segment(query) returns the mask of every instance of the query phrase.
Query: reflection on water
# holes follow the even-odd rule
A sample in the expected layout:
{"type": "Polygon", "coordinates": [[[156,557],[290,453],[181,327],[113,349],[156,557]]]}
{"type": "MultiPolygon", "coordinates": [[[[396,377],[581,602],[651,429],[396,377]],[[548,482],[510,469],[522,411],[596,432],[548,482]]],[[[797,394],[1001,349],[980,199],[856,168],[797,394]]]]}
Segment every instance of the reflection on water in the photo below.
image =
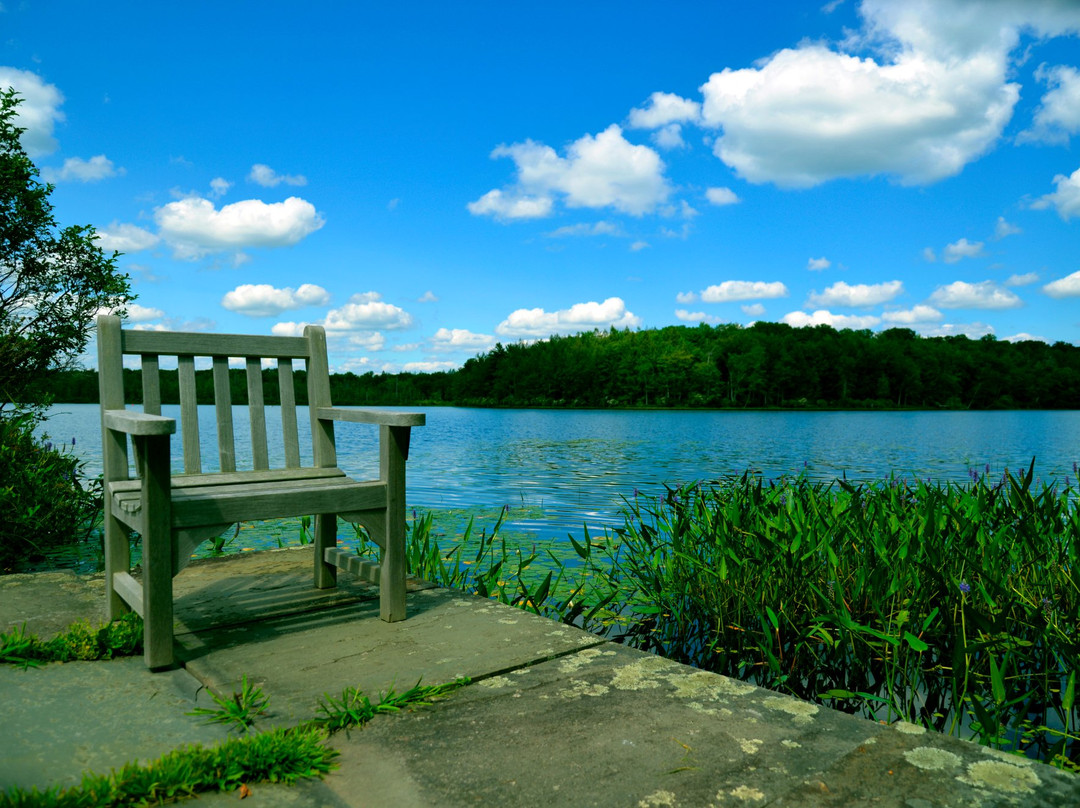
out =
{"type": "MultiPolygon", "coordinates": [[[[664,485],[738,474],[751,467],[767,478],[804,471],[811,479],[828,482],[843,475],[854,481],[880,479],[892,474],[966,483],[969,468],[989,465],[993,472],[1024,467],[1036,456],[1038,473],[1046,482],[1072,475],[1074,461],[1080,460],[1080,412],[719,412],[503,410],[452,408],[414,408],[427,412],[427,426],[413,430],[408,481],[408,505],[420,509],[491,509],[508,505],[522,517],[505,523],[510,532],[535,535],[538,541],[564,541],[568,532],[580,537],[583,523],[596,532],[621,524],[619,508],[623,498],[661,493],[664,485]]],[[[77,438],[76,447],[93,475],[101,472],[99,416],[97,405],[57,405],[45,428],[59,442],[77,438]]],[[[339,462],[351,475],[362,478],[377,476],[377,429],[367,425],[336,425],[339,462]]],[[[217,469],[213,407],[200,407],[200,439],[204,471],[217,469]]],[[[266,408],[271,465],[285,465],[278,408],[266,408]]],[[[246,407],[233,408],[239,467],[251,461],[242,451],[250,435],[246,407]]],[[[181,467],[179,434],[173,439],[174,467],[181,467]]],[[[310,457],[310,442],[301,438],[301,456],[310,457]]],[[[164,406],[163,414],[179,418],[178,407],[164,406]]],[[[301,407],[300,422],[306,424],[307,412],[301,407]]]]}

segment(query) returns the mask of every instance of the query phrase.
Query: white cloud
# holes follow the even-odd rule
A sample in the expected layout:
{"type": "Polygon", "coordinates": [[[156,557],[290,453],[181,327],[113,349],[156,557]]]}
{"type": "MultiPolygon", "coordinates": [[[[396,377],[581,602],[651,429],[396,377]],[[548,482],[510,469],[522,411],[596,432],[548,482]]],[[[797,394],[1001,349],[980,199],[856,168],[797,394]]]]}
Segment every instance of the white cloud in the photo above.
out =
{"type": "Polygon", "coordinates": [[[930,306],[923,304],[919,304],[908,310],[898,310],[883,312],[882,317],[883,322],[902,325],[907,325],[939,321],[943,318],[941,312],[930,306]]]}
{"type": "Polygon", "coordinates": [[[718,206],[723,206],[735,204],[741,201],[737,195],[730,188],[724,187],[711,187],[706,190],[706,198],[712,204],[718,206]]]}
{"type": "Polygon", "coordinates": [[[513,337],[546,337],[553,334],[577,332],[596,329],[636,327],[641,326],[641,319],[626,309],[624,301],[615,296],[601,302],[576,303],[568,309],[550,312],[540,308],[515,310],[495,328],[499,335],[513,337]]]}
{"type": "Polygon", "coordinates": [[[491,154],[492,158],[509,157],[517,167],[517,186],[505,193],[496,189],[466,206],[475,215],[489,214],[501,219],[534,218],[550,214],[555,196],[560,193],[566,206],[594,208],[610,207],[633,216],[652,212],[669,198],[672,189],[663,174],[664,164],[656,152],[645,146],[632,144],[625,140],[620,127],[614,124],[594,136],[588,134],[569,145],[566,157],[560,157],[551,147],[530,140],[508,146],[500,145],[491,154]]]}
{"type": "Polygon", "coordinates": [[[1022,274],[1012,274],[1004,283],[1005,286],[1012,287],[1025,286],[1039,281],[1039,275],[1033,272],[1022,274]]]}
{"type": "MultiPolygon", "coordinates": [[[[163,310],[144,306],[136,303],[128,303],[122,308],[126,309],[126,321],[130,323],[145,323],[149,321],[163,318],[165,314],[163,310]]],[[[99,308],[96,313],[96,316],[112,314],[117,310],[109,308],[99,308]]],[[[165,325],[154,327],[158,330],[165,330],[165,325]]]]}
{"type": "Polygon", "coordinates": [[[128,303],[125,307],[127,311],[127,320],[134,323],[141,323],[162,318],[166,315],[163,310],[151,307],[146,307],[136,303],[128,303]]]}
{"type": "Polygon", "coordinates": [[[124,169],[117,169],[113,162],[102,154],[94,156],[87,160],[77,157],[67,158],[60,169],[45,166],[41,170],[41,176],[47,182],[53,183],[73,181],[84,182],[94,182],[124,173],[124,169]]]}
{"type": "Polygon", "coordinates": [[[930,247],[925,247],[922,252],[922,256],[924,260],[931,263],[936,262],[937,258],[934,250],[930,247]]]}
{"type": "Polygon", "coordinates": [[[796,328],[821,325],[828,325],[838,329],[865,329],[874,327],[881,322],[880,318],[868,315],[864,316],[834,314],[826,310],[816,310],[811,314],[801,311],[794,311],[785,315],[780,321],[796,328]]]}
{"type": "Polygon", "coordinates": [[[685,148],[687,145],[682,136],[681,125],[676,123],[671,123],[655,131],[651,137],[654,143],[661,148],[668,150],[679,148],[685,148]]]}
{"type": "Polygon", "coordinates": [[[178,258],[195,259],[213,252],[252,247],[277,247],[293,245],[323,226],[325,222],[310,203],[297,197],[290,197],[282,202],[268,204],[256,199],[245,200],[227,205],[218,210],[210,200],[190,196],[167,204],[155,210],[155,217],[161,237],[172,246],[178,258]]]}
{"type": "Polygon", "coordinates": [[[1047,342],[1046,338],[1030,334],[1026,332],[1021,332],[1014,335],[1002,338],[1003,340],[1011,343],[1018,342],[1034,341],[1047,342]]]}
{"type": "Polygon", "coordinates": [[[655,129],[674,123],[678,124],[695,122],[700,118],[701,106],[699,102],[686,99],[672,93],[654,92],[650,96],[646,105],[642,108],[632,108],[629,117],[630,128],[655,129]]]}
{"type": "Polygon", "coordinates": [[[1034,114],[1032,128],[1020,133],[1016,142],[1039,141],[1054,143],[1066,143],[1071,135],[1080,132],[1080,71],[1073,67],[1064,65],[1049,68],[1042,64],[1036,72],[1036,78],[1048,85],[1049,89],[1042,99],[1041,104],[1034,114]]]}
{"type": "Polygon", "coordinates": [[[829,306],[864,307],[881,304],[892,300],[904,292],[902,282],[897,280],[873,285],[861,284],[850,285],[842,281],[837,282],[821,293],[814,291],[809,295],[805,305],[821,307],[829,306]]]}
{"type": "Polygon", "coordinates": [[[984,242],[978,242],[971,243],[965,238],[961,238],[956,242],[948,244],[943,251],[943,255],[945,263],[955,263],[964,258],[976,257],[983,254],[984,242]]]}
{"type": "Polygon", "coordinates": [[[413,323],[411,315],[398,306],[381,301],[381,297],[376,291],[353,295],[349,303],[339,308],[330,310],[322,323],[328,332],[379,329],[396,330],[410,327],[413,323]]]}
{"type": "Polygon", "coordinates": [[[275,316],[287,310],[324,305],[329,302],[329,293],[319,285],[303,284],[296,290],[290,287],[279,289],[267,284],[243,284],[224,295],[220,303],[226,309],[250,316],[275,316]]]}
{"type": "Polygon", "coordinates": [[[10,67],[0,66],[0,88],[13,87],[22,99],[14,124],[25,129],[20,138],[21,144],[31,158],[35,158],[50,154],[56,150],[57,142],[53,136],[55,124],[64,120],[65,116],[59,109],[65,98],[55,85],[47,83],[35,73],[10,67]]]}
{"type": "Polygon", "coordinates": [[[651,246],[645,241],[640,240],[633,242],[630,246],[630,250],[636,252],[647,248],[651,246]]]}
{"type": "Polygon", "coordinates": [[[114,222],[108,226],[97,230],[97,234],[95,240],[102,249],[108,251],[118,251],[124,253],[130,253],[148,249],[159,242],[158,236],[133,224],[114,222]]]}
{"type": "Polygon", "coordinates": [[[216,177],[210,181],[211,191],[211,196],[214,198],[219,198],[225,195],[232,185],[233,184],[221,177],[216,177]]]}
{"type": "Polygon", "coordinates": [[[556,238],[572,236],[620,236],[624,235],[620,227],[616,224],[605,221],[600,221],[592,224],[582,223],[564,226],[546,234],[549,237],[556,238]]]}
{"type": "Polygon", "coordinates": [[[264,187],[275,187],[282,183],[292,186],[303,186],[307,184],[307,179],[302,175],[278,175],[270,166],[263,164],[254,164],[248,176],[249,181],[254,182],[264,187]]]}
{"type": "Polygon", "coordinates": [[[752,304],[747,304],[740,307],[745,314],[752,317],[761,317],[766,313],[766,309],[764,305],[760,303],[756,303],[752,304]]]}
{"type": "Polygon", "coordinates": [[[349,335],[344,342],[348,349],[357,349],[377,352],[384,349],[386,341],[384,335],[377,331],[369,331],[349,335]]]}
{"type": "Polygon", "coordinates": [[[923,184],[953,176],[996,144],[1019,97],[1019,85],[1008,80],[1011,54],[1017,47],[1021,28],[1046,37],[1080,30],[1080,8],[1071,3],[944,0],[865,0],[860,7],[864,28],[847,39],[841,52],[813,42],[780,51],[752,68],[715,72],[701,89],[705,97],[701,115],[706,125],[722,130],[714,143],[715,154],[748,181],[806,188],[838,177],[889,174],[906,184],[923,184]]]}
{"type": "Polygon", "coordinates": [[[685,322],[707,322],[711,324],[719,324],[724,322],[723,318],[713,315],[709,315],[704,312],[693,312],[683,309],[678,309],[674,312],[677,318],[685,322]]]}
{"type": "Polygon", "coordinates": [[[464,351],[479,352],[486,351],[493,347],[496,339],[491,335],[475,333],[465,329],[448,329],[444,327],[439,329],[431,338],[431,349],[438,352],[451,351],[464,351]]]}
{"type": "Polygon", "coordinates": [[[415,361],[406,363],[402,367],[402,372],[421,373],[425,373],[445,371],[456,369],[460,364],[452,361],[415,361]]]}
{"type": "Polygon", "coordinates": [[[1066,221],[1075,216],[1080,217],[1080,169],[1076,169],[1070,176],[1056,175],[1053,180],[1057,188],[1055,192],[1044,196],[1032,203],[1031,207],[1035,209],[1046,209],[1053,205],[1061,218],[1066,221]]]}
{"type": "Polygon", "coordinates": [[[776,298],[788,296],[788,288],[781,282],[744,281],[730,280],[717,285],[712,285],[701,291],[701,300],[705,302],[716,303],[762,298],[776,298]]]}
{"type": "Polygon", "coordinates": [[[1001,216],[999,216],[995,226],[995,239],[1001,239],[1011,235],[1021,234],[1022,229],[1008,222],[1001,216]]]}
{"type": "Polygon", "coordinates": [[[553,199],[547,196],[529,196],[518,194],[504,194],[500,189],[493,189],[475,201],[467,203],[466,208],[474,215],[490,215],[497,219],[504,220],[542,218],[551,215],[553,208],[553,199]]]}
{"type": "Polygon", "coordinates": [[[689,292],[681,292],[676,294],[676,302],[683,304],[695,303],[698,298],[696,293],[691,291],[689,292]]]}
{"type": "Polygon", "coordinates": [[[979,322],[973,323],[948,323],[933,327],[926,327],[918,329],[920,334],[927,337],[965,336],[971,339],[976,339],[996,333],[991,325],[979,322]]]}
{"type": "Polygon", "coordinates": [[[961,281],[957,281],[950,284],[938,287],[929,298],[929,303],[942,308],[963,308],[1000,309],[1015,308],[1023,305],[1021,299],[1012,292],[991,281],[985,281],[973,284],[961,281]]]}
{"type": "Polygon", "coordinates": [[[813,271],[821,271],[827,269],[831,266],[831,262],[825,257],[819,258],[810,258],[808,261],[807,269],[813,271]]]}
{"type": "Polygon", "coordinates": [[[1074,297],[1080,296],[1080,270],[1067,276],[1051,282],[1043,286],[1043,292],[1050,296],[1055,298],[1074,297]]]}
{"type": "Polygon", "coordinates": [[[436,302],[440,299],[430,290],[428,290],[416,301],[421,303],[432,302],[436,302]]]}

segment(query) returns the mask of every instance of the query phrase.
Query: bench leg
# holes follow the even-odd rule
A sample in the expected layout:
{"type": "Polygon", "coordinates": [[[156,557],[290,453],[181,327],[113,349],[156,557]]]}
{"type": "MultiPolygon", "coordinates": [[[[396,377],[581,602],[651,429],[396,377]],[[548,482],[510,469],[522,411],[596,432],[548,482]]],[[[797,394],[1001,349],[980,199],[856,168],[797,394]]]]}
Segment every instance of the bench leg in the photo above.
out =
{"type": "Polygon", "coordinates": [[[337,519],[336,514],[323,514],[314,516],[314,584],[316,588],[321,589],[335,588],[337,584],[337,565],[325,563],[325,550],[337,546],[337,519]]]}
{"type": "Polygon", "coordinates": [[[142,544],[144,644],[144,659],[149,669],[158,670],[173,666],[173,564],[168,436],[140,436],[136,442],[142,481],[142,508],[143,520],[142,544]]]}
{"type": "Polygon", "coordinates": [[[409,439],[409,427],[380,426],[380,476],[387,485],[387,500],[385,524],[385,548],[381,562],[380,601],[380,617],[387,622],[394,622],[406,619],[406,575],[405,468],[409,439]]]}
{"type": "Polygon", "coordinates": [[[109,504],[106,504],[105,525],[105,544],[106,620],[110,622],[118,619],[131,610],[129,606],[113,587],[113,574],[119,572],[127,573],[130,569],[130,548],[126,526],[109,513],[109,504]]]}

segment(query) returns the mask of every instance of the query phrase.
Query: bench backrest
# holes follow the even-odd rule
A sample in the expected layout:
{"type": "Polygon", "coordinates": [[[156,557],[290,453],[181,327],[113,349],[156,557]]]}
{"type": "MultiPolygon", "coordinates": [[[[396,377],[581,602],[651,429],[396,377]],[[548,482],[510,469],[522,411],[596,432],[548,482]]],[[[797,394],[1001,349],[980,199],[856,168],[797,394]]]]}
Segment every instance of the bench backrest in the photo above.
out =
{"type": "MultiPolygon", "coordinates": [[[[195,358],[209,357],[212,367],[219,467],[222,472],[237,471],[229,370],[229,358],[243,358],[245,365],[253,466],[255,471],[269,469],[262,372],[264,359],[276,361],[286,468],[299,468],[301,464],[293,375],[293,359],[305,360],[309,409],[312,415],[312,432],[315,467],[330,467],[336,463],[331,426],[314,418],[316,407],[331,407],[325,333],[320,326],[306,326],[303,337],[258,336],[131,330],[122,328],[119,316],[109,315],[97,317],[100,398],[102,410],[124,409],[123,356],[137,355],[141,358],[143,412],[161,415],[159,363],[162,356],[177,357],[184,473],[202,473],[196,393],[195,358]]],[[[127,442],[109,438],[103,429],[105,478],[122,479],[127,477],[127,442]]]]}

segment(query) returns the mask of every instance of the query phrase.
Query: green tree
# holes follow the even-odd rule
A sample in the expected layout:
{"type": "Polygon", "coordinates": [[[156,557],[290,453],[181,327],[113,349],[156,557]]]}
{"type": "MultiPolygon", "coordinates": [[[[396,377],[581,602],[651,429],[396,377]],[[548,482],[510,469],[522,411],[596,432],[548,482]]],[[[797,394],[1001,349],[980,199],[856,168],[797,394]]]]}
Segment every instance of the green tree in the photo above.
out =
{"type": "Polygon", "coordinates": [[[108,257],[95,242],[95,232],[92,226],[58,226],[49,199],[54,186],[39,182],[39,171],[21,146],[20,135],[24,130],[14,124],[20,100],[13,89],[0,92],[0,416],[6,408],[41,410],[40,383],[55,372],[71,367],[86,346],[94,316],[100,308],[120,310],[131,298],[128,276],[117,272],[116,253],[108,257]]]}

